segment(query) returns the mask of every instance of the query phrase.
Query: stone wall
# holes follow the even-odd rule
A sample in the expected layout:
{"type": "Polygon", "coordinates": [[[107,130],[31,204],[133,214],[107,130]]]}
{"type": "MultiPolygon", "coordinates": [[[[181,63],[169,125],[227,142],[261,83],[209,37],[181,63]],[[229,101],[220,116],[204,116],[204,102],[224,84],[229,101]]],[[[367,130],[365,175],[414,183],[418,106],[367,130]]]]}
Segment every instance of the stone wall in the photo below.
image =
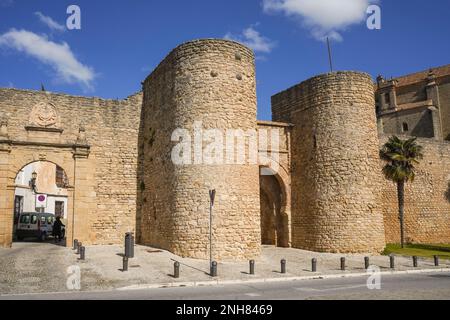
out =
{"type": "Polygon", "coordinates": [[[439,88],[439,95],[442,123],[443,138],[450,141],[450,76],[449,76],[438,79],[437,81],[439,88]]]}
{"type": "Polygon", "coordinates": [[[274,101],[289,101],[291,113],[289,117],[293,124],[291,153],[292,163],[292,247],[329,252],[381,252],[385,244],[383,220],[381,208],[377,201],[376,190],[380,183],[380,176],[376,169],[379,165],[377,130],[374,103],[374,90],[371,77],[366,74],[351,72],[336,72],[315,77],[273,97],[274,101]]]}
{"type": "Polygon", "coordinates": [[[194,148],[186,154],[192,164],[176,165],[171,160],[171,152],[177,143],[170,140],[176,128],[184,129],[190,139],[194,140],[194,123],[199,121],[202,129],[220,129],[224,135],[226,129],[256,130],[256,98],[254,56],[250,49],[231,41],[219,40],[199,40],[186,43],[174,49],[145,81],[140,145],[141,163],[139,171],[142,178],[139,198],[143,200],[139,215],[142,243],[167,249],[179,255],[200,258],[209,258],[209,189],[216,189],[217,195],[214,209],[213,232],[213,258],[223,260],[253,258],[259,255],[261,242],[259,184],[259,164],[214,164],[196,163],[195,159],[200,160],[207,143],[199,151],[194,148]]]}
{"type": "Polygon", "coordinates": [[[266,121],[258,121],[258,131],[261,135],[262,131],[268,138],[266,144],[262,138],[259,145],[260,167],[260,175],[261,221],[262,239],[263,244],[271,244],[283,247],[289,247],[291,244],[291,159],[290,154],[292,125],[285,123],[266,121]],[[279,143],[277,147],[273,142],[273,135],[278,136],[279,143]]]}
{"type": "Polygon", "coordinates": [[[396,88],[396,94],[397,104],[399,105],[413,103],[427,100],[426,81],[422,81],[417,83],[406,86],[396,88]]]}
{"type": "Polygon", "coordinates": [[[400,132],[414,136],[432,138],[435,136],[433,121],[432,110],[431,112],[425,104],[425,106],[417,108],[402,110],[395,112],[385,114],[381,116],[383,127],[383,132],[387,134],[396,134],[400,132]],[[402,129],[405,122],[408,126],[408,131],[406,132],[402,129]]]}
{"type": "MultiPolygon", "coordinates": [[[[408,242],[433,244],[440,243],[450,243],[450,143],[437,141],[432,139],[418,139],[418,143],[424,147],[424,158],[417,167],[417,175],[414,182],[407,183],[405,193],[405,228],[406,238],[408,242]]],[[[391,243],[400,243],[400,229],[398,217],[397,189],[394,183],[384,180],[381,196],[381,200],[386,234],[386,242],[391,243]]],[[[387,140],[389,136],[380,136],[380,148],[387,140]]],[[[410,137],[400,137],[406,139],[410,137]]]]}
{"type": "MultiPolygon", "coordinates": [[[[121,243],[124,232],[135,230],[136,200],[137,145],[141,103],[142,99],[140,93],[123,101],[80,97],[37,91],[9,89],[0,89],[0,119],[5,119],[7,135],[0,138],[8,150],[0,154],[1,162],[5,163],[5,170],[1,178],[6,179],[5,188],[13,188],[16,173],[29,162],[44,160],[54,162],[63,168],[69,176],[69,241],[74,237],[87,244],[100,244],[121,243]],[[53,122],[48,126],[36,124],[36,116],[42,118],[48,116],[53,122]]],[[[1,198],[1,203],[13,203],[13,192],[1,198]]],[[[6,209],[4,213],[8,222],[11,212],[6,209]]],[[[9,228],[5,233],[8,238],[9,228]]],[[[4,241],[8,246],[11,241],[4,241]]]]}

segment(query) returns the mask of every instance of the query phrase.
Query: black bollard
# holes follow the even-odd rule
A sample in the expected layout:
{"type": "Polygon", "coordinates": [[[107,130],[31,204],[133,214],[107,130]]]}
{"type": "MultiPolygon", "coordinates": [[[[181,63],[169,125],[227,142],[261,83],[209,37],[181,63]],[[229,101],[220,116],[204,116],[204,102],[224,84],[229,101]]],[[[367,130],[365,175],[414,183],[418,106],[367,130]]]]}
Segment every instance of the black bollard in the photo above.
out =
{"type": "Polygon", "coordinates": [[[129,257],[123,256],[123,266],[122,270],[123,272],[128,271],[128,258],[129,257]]]}
{"type": "Polygon", "coordinates": [[[134,237],[133,233],[129,232],[125,234],[125,256],[127,256],[129,258],[134,258],[134,237]]]}
{"type": "Polygon", "coordinates": [[[395,268],[395,257],[392,255],[390,255],[390,268],[393,269],[395,268]]]}
{"type": "Polygon", "coordinates": [[[81,247],[80,248],[80,260],[85,260],[85,247],[83,246],[81,247]]]}
{"type": "Polygon", "coordinates": [[[73,250],[76,250],[78,246],[78,241],[76,238],[73,243],[73,250]]]}
{"type": "Polygon", "coordinates": [[[314,258],[312,260],[312,272],[317,272],[317,260],[318,259],[314,258]]]}
{"type": "Polygon", "coordinates": [[[217,262],[215,261],[214,260],[211,264],[210,276],[213,277],[217,277],[217,262]]]}
{"type": "Polygon", "coordinates": [[[250,275],[255,275],[255,262],[254,260],[250,260],[249,264],[250,270],[250,275]]]}
{"type": "Polygon", "coordinates": [[[286,273],[286,261],[287,260],[283,259],[281,261],[281,273],[284,274],[286,273]]]}
{"type": "Polygon", "coordinates": [[[417,256],[413,256],[413,267],[417,268],[418,266],[418,260],[417,256]]]}
{"type": "Polygon", "coordinates": [[[80,242],[78,242],[76,254],[79,255],[80,253],[80,249],[82,245],[82,243],[80,242]]]}
{"type": "Polygon", "coordinates": [[[346,267],[346,259],[347,258],[343,257],[341,259],[341,271],[345,271],[346,267]]]}
{"type": "Polygon", "coordinates": [[[364,259],[365,263],[365,268],[366,270],[369,269],[370,263],[370,259],[369,257],[365,257],[364,259]]]}
{"type": "Polygon", "coordinates": [[[179,278],[180,276],[180,264],[179,262],[175,262],[174,265],[174,278],[179,278]]]}
{"type": "Polygon", "coordinates": [[[439,256],[435,255],[434,258],[434,263],[437,268],[439,265],[439,256]]]}

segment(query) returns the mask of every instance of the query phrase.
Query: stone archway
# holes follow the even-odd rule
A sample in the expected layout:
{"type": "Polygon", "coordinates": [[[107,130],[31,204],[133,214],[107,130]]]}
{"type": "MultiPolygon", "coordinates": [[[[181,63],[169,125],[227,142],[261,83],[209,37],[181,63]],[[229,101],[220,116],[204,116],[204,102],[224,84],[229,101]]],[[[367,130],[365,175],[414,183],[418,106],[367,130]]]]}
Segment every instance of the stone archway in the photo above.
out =
{"type": "Polygon", "coordinates": [[[261,217],[261,239],[263,245],[272,245],[280,247],[290,247],[291,232],[290,231],[290,202],[288,186],[283,179],[282,174],[274,172],[270,173],[270,169],[262,168],[261,172],[266,173],[260,175],[260,195],[261,217]]]}
{"type": "Polygon", "coordinates": [[[89,221],[80,217],[87,214],[83,209],[89,204],[90,194],[93,190],[91,185],[86,183],[88,177],[92,176],[92,172],[86,164],[89,153],[89,147],[85,146],[70,144],[60,144],[25,142],[18,142],[10,140],[0,140],[0,247],[11,247],[13,239],[14,211],[17,173],[32,162],[43,161],[50,162],[58,165],[63,169],[69,182],[67,189],[67,196],[69,200],[67,204],[67,220],[70,222],[66,230],[68,245],[76,238],[84,241],[89,239],[89,234],[85,230],[88,226],[89,221]],[[77,219],[75,219],[75,213],[77,210],[77,219]]]}
{"type": "Polygon", "coordinates": [[[65,169],[58,164],[47,160],[38,160],[27,164],[16,173],[14,184],[15,188],[14,199],[14,213],[13,236],[13,240],[18,240],[14,236],[18,221],[21,213],[41,212],[50,213],[60,217],[65,225],[69,226],[68,216],[69,212],[68,210],[70,201],[69,193],[71,193],[69,180],[67,175],[65,169]],[[37,200],[39,196],[45,199],[40,202],[37,200]],[[32,175],[36,175],[35,179],[32,175]]]}

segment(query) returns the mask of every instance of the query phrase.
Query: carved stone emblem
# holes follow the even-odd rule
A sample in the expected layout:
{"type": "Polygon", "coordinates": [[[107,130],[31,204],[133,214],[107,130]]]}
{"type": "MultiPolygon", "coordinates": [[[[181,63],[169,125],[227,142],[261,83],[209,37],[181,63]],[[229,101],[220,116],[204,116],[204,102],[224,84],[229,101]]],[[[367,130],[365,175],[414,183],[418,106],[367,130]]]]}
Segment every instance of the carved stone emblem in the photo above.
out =
{"type": "Polygon", "coordinates": [[[55,106],[51,103],[41,102],[33,107],[30,116],[29,124],[32,126],[48,128],[53,128],[57,126],[58,122],[58,117],[55,106]]]}

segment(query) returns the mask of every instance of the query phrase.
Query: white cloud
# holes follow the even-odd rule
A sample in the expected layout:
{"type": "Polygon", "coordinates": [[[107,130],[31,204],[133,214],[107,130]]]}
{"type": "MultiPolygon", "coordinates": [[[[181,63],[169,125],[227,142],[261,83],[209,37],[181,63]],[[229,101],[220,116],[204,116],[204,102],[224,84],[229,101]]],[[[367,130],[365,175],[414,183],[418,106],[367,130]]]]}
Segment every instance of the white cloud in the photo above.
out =
{"type": "Polygon", "coordinates": [[[42,23],[43,23],[53,31],[56,31],[63,32],[66,30],[65,26],[60,24],[52,19],[51,17],[47,16],[46,16],[40,12],[35,12],[35,14],[39,19],[42,23]]]}
{"type": "Polygon", "coordinates": [[[76,59],[68,44],[64,42],[60,44],[51,41],[44,35],[38,35],[29,31],[12,29],[0,36],[0,47],[8,47],[27,54],[35,58],[41,62],[52,67],[56,73],[57,78],[56,80],[71,84],[74,83],[80,83],[85,89],[93,90],[93,82],[96,75],[92,68],[84,65],[76,59]]]}
{"type": "Polygon", "coordinates": [[[282,13],[288,16],[301,18],[305,26],[310,29],[311,33],[317,40],[324,40],[327,36],[338,41],[342,40],[341,32],[351,25],[358,24],[365,20],[367,7],[372,3],[378,2],[378,0],[263,0],[263,8],[266,13],[282,13]]]}
{"type": "Polygon", "coordinates": [[[275,43],[269,39],[263,36],[257,31],[255,30],[253,26],[251,26],[245,29],[244,29],[241,35],[234,35],[228,32],[224,37],[225,39],[234,40],[239,42],[247,46],[252,49],[256,52],[263,53],[270,53],[275,46],[275,43]]]}

